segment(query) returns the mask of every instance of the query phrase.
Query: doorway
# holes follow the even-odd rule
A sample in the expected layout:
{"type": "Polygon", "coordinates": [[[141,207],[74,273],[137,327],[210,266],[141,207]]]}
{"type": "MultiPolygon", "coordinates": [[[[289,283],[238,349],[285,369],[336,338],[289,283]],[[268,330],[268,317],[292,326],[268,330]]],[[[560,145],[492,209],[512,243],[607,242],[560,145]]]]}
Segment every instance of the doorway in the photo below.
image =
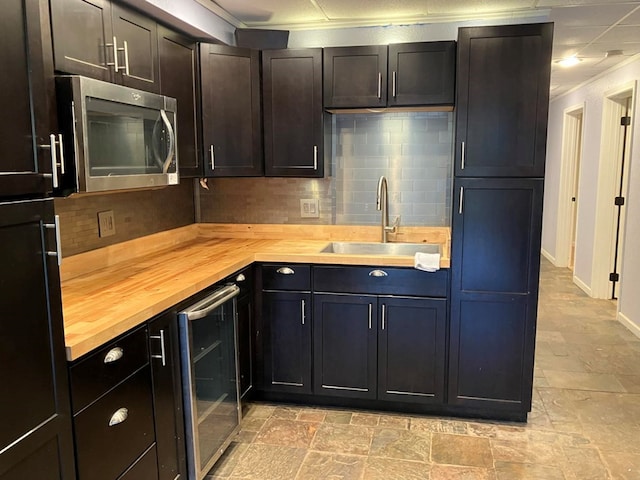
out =
{"type": "Polygon", "coordinates": [[[563,127],[561,173],[559,196],[559,208],[556,243],[557,247],[556,254],[556,266],[569,267],[573,272],[575,261],[576,238],[577,232],[577,217],[579,197],[579,186],[580,164],[582,153],[582,148],[584,104],[566,108],[563,117],[563,127]]]}
{"type": "Polygon", "coordinates": [[[593,297],[600,298],[616,299],[620,284],[623,280],[620,270],[623,257],[623,251],[628,180],[633,122],[632,116],[636,87],[634,81],[620,88],[606,93],[603,103],[603,121],[596,214],[596,226],[593,261],[593,297]]]}

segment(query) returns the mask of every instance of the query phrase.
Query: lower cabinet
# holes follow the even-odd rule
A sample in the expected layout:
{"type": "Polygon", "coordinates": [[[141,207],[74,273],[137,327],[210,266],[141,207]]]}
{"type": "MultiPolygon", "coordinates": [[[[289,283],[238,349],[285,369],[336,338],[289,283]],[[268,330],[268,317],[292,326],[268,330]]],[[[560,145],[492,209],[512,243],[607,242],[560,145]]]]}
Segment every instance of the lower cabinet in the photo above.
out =
{"type": "Polygon", "coordinates": [[[117,479],[156,480],[186,479],[186,467],[177,321],[175,311],[169,311],[75,361],[70,366],[70,373],[78,480],[113,480],[117,479]]]}
{"type": "Polygon", "coordinates": [[[277,291],[279,292],[263,292],[263,299],[262,322],[265,341],[264,349],[264,356],[265,360],[264,371],[265,378],[263,388],[267,391],[297,393],[311,393],[311,330],[312,326],[310,313],[311,293],[306,293],[277,291]]]}
{"type": "Polygon", "coordinates": [[[416,298],[405,297],[314,294],[314,390],[316,394],[333,396],[421,403],[442,403],[444,399],[446,332],[446,299],[416,298]]]}
{"type": "Polygon", "coordinates": [[[182,385],[180,365],[180,350],[178,326],[176,312],[171,310],[148,322],[149,336],[149,346],[153,387],[154,416],[156,436],[157,464],[158,480],[174,480],[178,478],[186,479],[186,458],[184,430],[184,413],[182,399],[182,385]]]}
{"type": "Polygon", "coordinates": [[[345,397],[376,399],[377,321],[377,300],[375,296],[340,295],[326,294],[314,294],[314,361],[313,366],[315,394],[345,397]]]}

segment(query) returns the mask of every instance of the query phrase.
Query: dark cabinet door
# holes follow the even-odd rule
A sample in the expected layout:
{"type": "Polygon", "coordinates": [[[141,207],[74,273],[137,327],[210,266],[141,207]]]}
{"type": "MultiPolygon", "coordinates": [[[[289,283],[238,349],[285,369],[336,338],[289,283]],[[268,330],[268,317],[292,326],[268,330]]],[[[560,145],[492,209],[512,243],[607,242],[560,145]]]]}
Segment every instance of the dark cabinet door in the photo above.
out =
{"type": "Polygon", "coordinates": [[[52,190],[51,170],[50,134],[55,132],[55,119],[51,117],[55,109],[55,98],[53,90],[53,69],[49,30],[48,2],[41,0],[8,0],[2,3],[3,10],[0,19],[3,47],[0,51],[0,64],[2,68],[0,79],[0,102],[3,106],[3,113],[0,123],[3,134],[0,144],[0,197],[42,195],[52,190]]]}
{"type": "Polygon", "coordinates": [[[454,186],[454,212],[452,230],[452,268],[449,376],[449,402],[461,406],[525,413],[530,410],[540,254],[543,180],[539,179],[456,179],[454,186]]]}
{"type": "Polygon", "coordinates": [[[429,42],[398,44],[389,45],[388,106],[450,105],[454,105],[455,79],[455,42],[451,41],[444,42],[429,42]]]}
{"type": "Polygon", "coordinates": [[[379,330],[378,341],[378,399],[420,403],[442,403],[444,399],[447,314],[446,299],[433,299],[390,297],[378,297],[379,330]]]}
{"type": "Polygon", "coordinates": [[[51,2],[51,15],[55,61],[55,69],[62,72],[82,75],[110,82],[113,78],[114,51],[111,11],[112,7],[110,0],[56,0],[51,2]]]}
{"type": "Polygon", "coordinates": [[[254,50],[216,45],[201,44],[200,49],[201,73],[202,131],[202,152],[205,175],[209,177],[222,176],[259,176],[263,174],[260,90],[259,53],[254,50]]]}
{"type": "Polygon", "coordinates": [[[322,94],[322,49],[301,49],[299,50],[267,50],[262,52],[262,85],[264,113],[264,139],[265,173],[269,176],[323,177],[323,117],[322,94]]]}
{"type": "Polygon", "coordinates": [[[376,323],[377,298],[373,296],[314,294],[314,394],[322,395],[369,399],[376,399],[377,353],[377,327],[376,323]]]}
{"type": "Polygon", "coordinates": [[[311,393],[311,330],[312,326],[310,311],[311,297],[310,293],[286,292],[263,292],[263,329],[266,338],[265,353],[265,375],[264,388],[271,391],[296,393],[311,393]]]}
{"type": "Polygon", "coordinates": [[[196,122],[196,97],[197,91],[196,76],[196,44],[191,40],[171,30],[159,25],[158,30],[158,41],[160,76],[160,93],[176,99],[178,104],[177,115],[177,123],[179,127],[178,144],[178,161],[180,177],[203,177],[203,170],[199,153],[197,149],[198,144],[196,122]]]}
{"type": "Polygon", "coordinates": [[[26,479],[75,479],[68,377],[65,355],[59,273],[55,258],[47,254],[56,251],[54,230],[48,226],[54,225],[53,200],[37,200],[29,202],[0,204],[0,283],[2,290],[0,297],[0,336],[2,343],[0,350],[0,363],[2,382],[11,392],[0,395],[0,411],[5,412],[0,431],[0,476],[3,480],[26,479]]]}
{"type": "Polygon", "coordinates": [[[177,320],[177,312],[171,310],[149,322],[149,347],[153,389],[154,418],[155,424],[158,480],[173,480],[177,478],[186,478],[186,463],[184,417],[182,399],[182,382],[181,377],[179,336],[177,320]]]}
{"type": "Polygon", "coordinates": [[[552,24],[533,24],[513,26],[460,28],[458,39],[456,121],[455,176],[478,177],[511,177],[515,176],[542,177],[544,173],[549,86],[551,62],[552,24]]]}
{"type": "Polygon", "coordinates": [[[229,279],[237,284],[240,288],[240,293],[237,298],[237,333],[238,355],[238,363],[240,390],[241,399],[246,398],[253,388],[254,348],[254,337],[256,329],[254,323],[254,304],[253,300],[254,296],[252,266],[243,270],[229,279]]]}
{"type": "Polygon", "coordinates": [[[113,35],[116,39],[119,58],[116,80],[126,86],[156,93],[160,91],[159,77],[158,44],[157,25],[155,21],[140,13],[122,7],[114,3],[112,7],[113,35]]]}
{"type": "Polygon", "coordinates": [[[383,46],[336,47],[324,49],[324,104],[326,108],[345,108],[384,107],[387,103],[387,45],[383,46]]]}

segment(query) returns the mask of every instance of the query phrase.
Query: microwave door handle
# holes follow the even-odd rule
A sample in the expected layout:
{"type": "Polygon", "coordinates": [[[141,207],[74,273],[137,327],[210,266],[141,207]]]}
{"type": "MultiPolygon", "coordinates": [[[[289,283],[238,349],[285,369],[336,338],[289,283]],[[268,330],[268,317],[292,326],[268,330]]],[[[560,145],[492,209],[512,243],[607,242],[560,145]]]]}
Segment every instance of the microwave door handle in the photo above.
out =
{"type": "Polygon", "coordinates": [[[167,156],[164,163],[163,168],[163,173],[165,174],[167,173],[172,160],[174,156],[175,144],[175,134],[172,126],[166,114],[165,110],[160,110],[161,117],[167,128],[169,135],[169,146],[167,156]]]}
{"type": "Polygon", "coordinates": [[[159,143],[158,135],[160,122],[161,118],[159,116],[155,121],[152,133],[152,145],[151,147],[154,160],[158,166],[161,170],[164,166],[164,163],[161,158],[160,154],[158,150],[158,141],[159,143]]]}

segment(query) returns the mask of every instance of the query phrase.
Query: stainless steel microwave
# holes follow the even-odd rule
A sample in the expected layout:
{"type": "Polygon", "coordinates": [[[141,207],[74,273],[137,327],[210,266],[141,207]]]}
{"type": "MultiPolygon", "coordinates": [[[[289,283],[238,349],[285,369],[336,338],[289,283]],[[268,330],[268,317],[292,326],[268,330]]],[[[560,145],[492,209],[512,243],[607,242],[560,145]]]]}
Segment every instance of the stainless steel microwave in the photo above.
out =
{"type": "Polygon", "coordinates": [[[54,190],[57,182],[57,193],[64,195],[78,192],[84,193],[156,187],[178,184],[178,173],[176,115],[177,101],[172,98],[80,76],[60,76],[55,79],[60,135],[51,137],[51,149],[58,167],[54,173],[54,190]]]}

